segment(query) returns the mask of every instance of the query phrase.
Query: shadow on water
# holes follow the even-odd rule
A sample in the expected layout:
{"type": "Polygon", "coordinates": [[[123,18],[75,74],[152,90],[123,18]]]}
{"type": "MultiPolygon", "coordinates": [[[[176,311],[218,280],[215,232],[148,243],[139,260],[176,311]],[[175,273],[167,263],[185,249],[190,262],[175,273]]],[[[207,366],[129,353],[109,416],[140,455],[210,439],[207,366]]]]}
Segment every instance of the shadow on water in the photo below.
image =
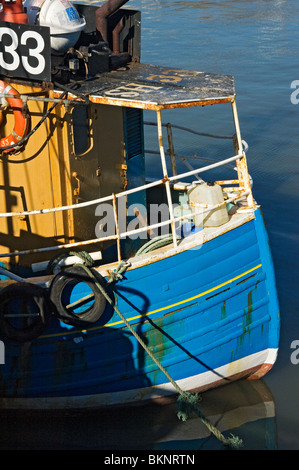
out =
{"type": "MultiPolygon", "coordinates": [[[[11,412],[0,412],[0,450],[21,450],[25,449],[38,450],[166,450],[199,450],[224,449],[223,445],[213,436],[196,415],[192,416],[185,422],[179,421],[176,414],[176,403],[173,401],[167,404],[150,404],[140,407],[115,408],[88,412],[11,412]]],[[[202,394],[200,408],[204,415],[225,435],[232,433],[243,439],[245,449],[276,449],[276,431],[275,406],[271,392],[263,381],[249,381],[243,380],[202,394]]]]}

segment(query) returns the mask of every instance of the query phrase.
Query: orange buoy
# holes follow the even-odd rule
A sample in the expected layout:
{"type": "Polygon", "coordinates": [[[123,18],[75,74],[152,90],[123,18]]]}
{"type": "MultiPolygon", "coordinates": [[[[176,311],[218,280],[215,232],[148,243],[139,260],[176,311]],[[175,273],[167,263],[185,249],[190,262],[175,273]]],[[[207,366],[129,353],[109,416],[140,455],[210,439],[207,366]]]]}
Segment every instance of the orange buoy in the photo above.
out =
{"type": "MultiPolygon", "coordinates": [[[[29,130],[30,118],[29,114],[24,113],[23,108],[23,103],[18,93],[15,89],[5,82],[0,79],[0,93],[3,94],[13,95],[17,98],[6,97],[5,99],[13,111],[15,120],[15,124],[13,129],[10,135],[1,139],[0,140],[0,151],[1,153],[1,148],[10,146],[16,144],[26,136],[29,130]]],[[[11,152],[20,149],[17,145],[15,148],[2,150],[6,153],[11,152]]]]}
{"type": "Polygon", "coordinates": [[[29,23],[27,14],[25,12],[23,5],[22,0],[20,0],[8,1],[4,0],[0,3],[2,3],[3,9],[1,13],[0,14],[0,21],[4,21],[14,23],[18,23],[27,24],[29,23]]]}

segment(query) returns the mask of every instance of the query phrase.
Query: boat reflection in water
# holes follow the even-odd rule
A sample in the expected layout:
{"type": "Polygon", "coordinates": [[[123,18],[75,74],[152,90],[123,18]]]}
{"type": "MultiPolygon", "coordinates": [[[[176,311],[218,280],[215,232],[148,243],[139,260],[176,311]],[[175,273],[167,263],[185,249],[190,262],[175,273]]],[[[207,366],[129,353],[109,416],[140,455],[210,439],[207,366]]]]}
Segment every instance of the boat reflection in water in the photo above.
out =
{"type": "MultiPolygon", "coordinates": [[[[51,449],[112,450],[153,450],[186,451],[227,449],[207,428],[195,414],[185,422],[179,421],[176,416],[176,402],[162,405],[155,404],[134,408],[134,414],[130,407],[90,412],[31,412],[23,413],[6,411],[0,421],[1,442],[0,449],[51,449]]],[[[201,409],[203,413],[217,429],[225,435],[236,434],[243,440],[244,445],[243,449],[276,450],[276,428],[274,399],[270,390],[263,380],[253,381],[241,380],[219,388],[202,393],[201,409]]]]}

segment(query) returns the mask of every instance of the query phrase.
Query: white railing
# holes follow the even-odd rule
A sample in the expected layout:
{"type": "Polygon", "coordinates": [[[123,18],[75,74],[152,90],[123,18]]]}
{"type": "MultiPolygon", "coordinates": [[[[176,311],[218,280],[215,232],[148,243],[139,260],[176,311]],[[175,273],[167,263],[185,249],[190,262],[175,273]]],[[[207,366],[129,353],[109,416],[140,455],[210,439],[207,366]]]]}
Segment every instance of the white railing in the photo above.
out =
{"type": "MultiPolygon", "coordinates": [[[[114,235],[78,242],[54,246],[8,253],[4,253],[0,254],[0,258],[37,253],[54,251],[62,249],[80,247],[90,245],[96,243],[122,238],[148,230],[152,230],[167,225],[177,222],[186,218],[190,218],[189,214],[178,217],[173,217],[168,220],[130,231],[124,232],[119,232],[114,235]]],[[[138,187],[105,197],[81,203],[58,207],[31,211],[16,212],[0,213],[0,218],[7,217],[37,215],[76,209],[95,205],[114,200],[121,197],[157,186],[166,183],[161,179],[138,187]]],[[[169,182],[186,178],[190,176],[195,175],[229,163],[237,160],[244,155],[236,155],[220,162],[214,163],[201,168],[170,177],[169,182]]],[[[192,217],[203,212],[208,212],[220,206],[218,205],[206,208],[196,212],[192,213],[192,217]]],[[[240,194],[237,195],[225,201],[224,204],[226,204],[240,198],[240,194]]],[[[248,191],[242,190],[242,197],[248,195],[248,191]]],[[[115,211],[117,210],[114,204],[115,211]]]]}
{"type": "MultiPolygon", "coordinates": [[[[119,198],[144,190],[148,189],[152,187],[158,186],[165,183],[164,179],[160,179],[135,188],[118,193],[88,201],[80,203],[57,207],[37,210],[16,212],[10,212],[0,213],[0,218],[15,217],[44,214],[75,209],[86,207],[110,201],[113,201],[114,197],[119,198]]],[[[243,157],[243,154],[239,154],[232,157],[226,159],[219,162],[214,163],[201,168],[192,170],[188,172],[182,173],[178,175],[170,176],[167,181],[171,182],[177,180],[182,179],[199,174],[217,167],[222,166],[237,160],[243,157]]]]}
{"type": "MultiPolygon", "coordinates": [[[[242,197],[250,196],[252,190],[244,184],[240,178],[235,180],[217,182],[224,185],[231,183],[239,185],[232,188],[225,188],[235,192],[235,194],[220,204],[208,207],[200,207],[200,211],[195,211],[190,214],[185,214],[178,217],[174,217],[171,192],[171,186],[175,181],[182,180],[191,176],[199,177],[197,175],[221,166],[226,166],[233,162],[240,162],[246,158],[244,151],[218,162],[214,162],[200,168],[193,169],[189,166],[189,171],[182,173],[169,176],[167,170],[165,154],[162,142],[162,126],[161,117],[158,111],[157,116],[157,124],[160,147],[160,154],[163,172],[163,178],[150,182],[138,187],[123,191],[119,193],[84,202],[68,205],[37,210],[14,212],[8,212],[0,213],[0,218],[21,217],[53,213],[63,211],[73,210],[112,201],[113,205],[116,225],[116,233],[113,235],[77,242],[60,245],[0,254],[0,258],[4,258],[35,253],[49,252],[64,249],[87,246],[93,244],[113,240],[117,240],[118,256],[119,261],[121,260],[120,239],[126,237],[165,226],[170,224],[173,238],[173,245],[177,247],[177,237],[175,223],[183,220],[212,210],[225,204],[236,201],[242,197]],[[119,230],[117,208],[116,202],[118,198],[122,198],[131,194],[164,184],[165,185],[168,202],[170,217],[166,220],[155,224],[143,226],[137,229],[121,232],[119,230]]],[[[205,134],[205,136],[214,137],[218,137],[205,134]]],[[[192,131],[181,127],[182,130],[192,131]]]]}

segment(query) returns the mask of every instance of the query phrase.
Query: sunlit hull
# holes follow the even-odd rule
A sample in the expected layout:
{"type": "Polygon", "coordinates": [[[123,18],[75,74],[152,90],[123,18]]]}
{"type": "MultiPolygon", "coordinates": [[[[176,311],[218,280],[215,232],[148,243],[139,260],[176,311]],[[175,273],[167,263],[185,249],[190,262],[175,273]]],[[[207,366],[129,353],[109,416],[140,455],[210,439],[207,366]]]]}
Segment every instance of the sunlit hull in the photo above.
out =
{"type": "Polygon", "coordinates": [[[152,253],[146,260],[136,259],[115,287],[116,304],[129,323],[159,362],[160,368],[153,361],[118,315],[109,305],[101,320],[86,330],[64,325],[54,318],[45,334],[33,342],[20,345],[7,344],[5,362],[1,369],[2,397],[0,403],[3,408],[41,408],[94,407],[129,403],[162,398],[177,392],[161,369],[165,368],[172,379],[184,390],[204,390],[244,377],[259,378],[269,370],[275,361],[278,348],[279,326],[279,315],[271,257],[260,211],[256,209],[254,219],[253,214],[239,226],[227,231],[210,241],[171,253],[171,249],[162,249],[152,253]]]}

